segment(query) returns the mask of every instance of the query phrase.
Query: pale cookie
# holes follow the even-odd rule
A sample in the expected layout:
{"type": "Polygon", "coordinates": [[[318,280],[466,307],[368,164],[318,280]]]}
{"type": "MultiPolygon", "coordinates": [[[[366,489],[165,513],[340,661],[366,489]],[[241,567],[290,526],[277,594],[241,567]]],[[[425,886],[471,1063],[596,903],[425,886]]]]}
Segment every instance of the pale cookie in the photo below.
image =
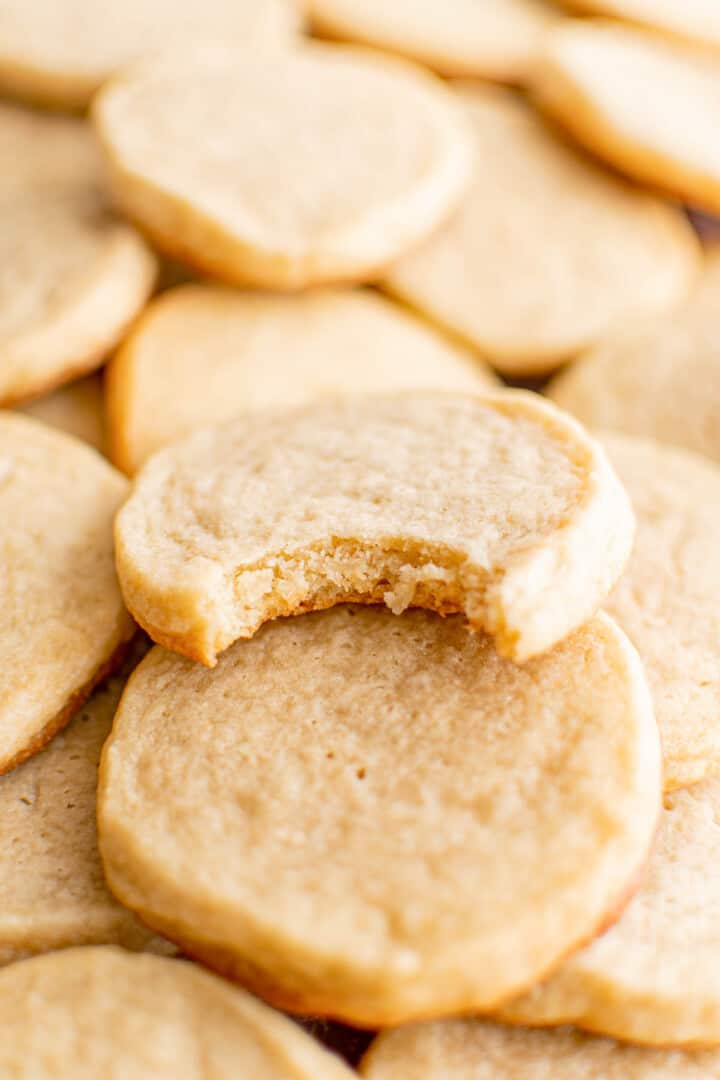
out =
{"type": "Polygon", "coordinates": [[[655,0],[561,0],[565,7],[580,14],[604,15],[633,23],[703,47],[720,48],[720,9],[715,0],[655,0]]]}
{"type": "Polygon", "coordinates": [[[0,202],[4,226],[0,232],[0,404],[10,404],[49,390],[99,366],[109,350],[114,347],[153,289],[156,266],[154,257],[133,228],[117,219],[107,210],[99,155],[91,131],[79,120],[38,114],[0,103],[0,202]]]}
{"type": "Polygon", "coordinates": [[[30,959],[0,971],[0,1006],[4,1036],[0,1041],[0,1074],[14,1080],[204,1080],[349,1080],[356,1075],[292,1022],[236,988],[184,961],[130,953],[111,947],[85,947],[30,959]]]}
{"type": "Polygon", "coordinates": [[[720,149],[716,138],[720,114],[720,58],[679,42],[609,21],[595,20],[585,22],[571,21],[548,33],[532,80],[538,103],[588,149],[634,179],[650,185],[692,205],[713,212],[720,212],[720,149]]]}
{"type": "Polygon", "coordinates": [[[497,381],[485,365],[377,294],[367,290],[327,289],[296,296],[268,295],[190,284],[166,293],[150,306],[109,367],[108,404],[112,460],[128,473],[134,473],[152,452],[201,426],[219,422],[244,412],[271,407],[290,407],[342,392],[366,392],[423,387],[480,392],[498,387],[497,381]]]}
{"type": "Polygon", "coordinates": [[[268,57],[219,46],[139,65],[107,86],[96,99],[93,116],[107,153],[118,204],[153,237],[161,249],[234,283],[277,288],[297,288],[325,281],[365,279],[431,232],[458,201],[469,180],[471,139],[453,98],[439,81],[413,65],[369,50],[316,44],[268,57]]]}
{"type": "Polygon", "coordinates": [[[630,1046],[563,1028],[551,1032],[507,1027],[470,1020],[453,1021],[412,1026],[382,1034],[376,1039],[362,1063],[360,1071],[365,1080],[720,1080],[720,1054],[717,1050],[695,1051],[661,1050],[630,1046]]]}
{"type": "Polygon", "coordinates": [[[117,563],[124,595],[132,613],[155,641],[209,665],[236,639],[250,636],[268,619],[327,607],[343,601],[385,602],[396,614],[411,606],[465,613],[472,626],[491,633],[503,654],[521,661],[546,650],[587,619],[604,600],[625,566],[632,542],[633,520],[629,502],[603,451],[578,425],[535,395],[509,390],[485,397],[426,391],[399,394],[349,395],[292,411],[262,412],[198,432],[153,456],[136,479],[131,496],[116,519],[117,563]]]}
{"type": "Polygon", "coordinates": [[[589,947],[571,957],[548,982],[503,1010],[503,1019],[543,1025],[571,1022],[588,1029],[635,1043],[665,1046],[720,1046],[720,931],[717,918],[720,900],[720,779],[712,779],[666,796],[660,831],[644,882],[616,925],[589,947]]]}
{"type": "Polygon", "coordinates": [[[720,271],[720,256],[716,253],[710,257],[699,288],[685,305],[662,319],[646,320],[612,336],[574,364],[551,383],[547,393],[556,403],[574,414],[588,426],[622,431],[685,447],[720,462],[720,271]]]}
{"type": "Polygon", "coordinates": [[[610,617],[600,615],[551,653],[522,667],[499,658],[487,636],[469,633],[465,621],[416,610],[397,617],[380,607],[339,608],[270,624],[251,642],[239,642],[212,671],[156,648],[131,677],[102,758],[99,789],[99,843],[110,888],[145,921],[205,962],[285,1008],[371,1027],[492,1006],[531,984],[618,912],[648,854],[660,803],[660,747],[648,691],[637,655],[610,617]]]}
{"type": "Polygon", "coordinates": [[[102,377],[95,374],[73,382],[45,396],[19,407],[19,411],[70,434],[94,447],[102,453],[106,453],[107,442],[105,424],[102,377]]]}
{"type": "Polygon", "coordinates": [[[0,0],[0,88],[3,92],[33,102],[74,109],[88,105],[95,92],[119,68],[155,50],[174,50],[200,38],[217,38],[255,49],[261,46],[290,43],[298,28],[299,6],[287,0],[108,0],[0,0]]]}
{"type": "Polygon", "coordinates": [[[553,18],[553,9],[539,0],[406,0],[308,0],[307,7],[316,28],[325,35],[360,42],[416,59],[444,75],[478,76],[508,82],[524,82],[538,51],[542,36],[553,18]]]}
{"type": "Polygon", "coordinates": [[[0,412],[0,580],[2,584],[2,624],[0,628],[0,773],[7,770],[37,751],[66,723],[87,698],[94,684],[116,664],[118,652],[133,634],[133,624],[124,607],[114,568],[112,527],[114,515],[127,494],[128,483],[91,448],[39,422],[12,412],[0,412]]]}
{"type": "Polygon", "coordinates": [[[457,89],[477,137],[477,161],[472,187],[459,211],[426,242],[396,263],[385,277],[385,287],[474,345],[504,374],[543,375],[597,340],[612,326],[643,313],[659,313],[684,297],[700,266],[700,247],[691,227],[681,213],[605,171],[560,141],[519,97],[497,88],[466,87],[457,89]]]}

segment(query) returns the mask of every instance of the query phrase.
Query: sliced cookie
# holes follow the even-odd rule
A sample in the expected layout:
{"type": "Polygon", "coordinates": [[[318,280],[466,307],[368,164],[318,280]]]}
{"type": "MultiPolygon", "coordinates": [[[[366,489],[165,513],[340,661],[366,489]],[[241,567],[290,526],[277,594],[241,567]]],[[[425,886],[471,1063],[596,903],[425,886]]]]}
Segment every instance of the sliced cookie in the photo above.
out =
{"type": "Polygon", "coordinates": [[[19,411],[86,442],[102,453],[107,453],[107,443],[103,393],[103,382],[100,375],[94,374],[73,382],[19,407],[19,411]]]}

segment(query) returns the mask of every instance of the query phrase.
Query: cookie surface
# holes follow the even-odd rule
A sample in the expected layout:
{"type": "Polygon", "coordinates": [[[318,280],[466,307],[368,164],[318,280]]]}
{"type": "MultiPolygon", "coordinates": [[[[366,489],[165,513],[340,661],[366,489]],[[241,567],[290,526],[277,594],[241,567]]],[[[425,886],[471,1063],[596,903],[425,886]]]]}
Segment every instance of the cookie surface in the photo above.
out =
{"type": "Polygon", "coordinates": [[[532,79],[537,101],[584,146],[626,174],[694,206],[713,212],[720,212],[720,156],[715,137],[720,110],[720,60],[716,56],[677,42],[610,21],[572,22],[549,32],[532,79]]]}
{"type": "Polygon", "coordinates": [[[547,390],[550,398],[592,428],[616,430],[687,448],[720,462],[720,328],[716,317],[720,300],[720,253],[710,255],[698,287],[684,305],[662,319],[646,320],[614,335],[581,358],[552,382],[547,390]]]}
{"type": "Polygon", "coordinates": [[[414,610],[398,617],[379,607],[339,607],[272,624],[251,641],[236,643],[212,672],[159,648],[152,651],[130,680],[103,756],[99,788],[100,847],[110,888],[145,920],[208,964],[244,983],[283,1008],[374,1026],[489,1006],[528,985],[616,913],[646,858],[660,807],[659,739],[642,670],[632,646],[607,616],[599,616],[551,653],[522,667],[500,659],[486,636],[469,633],[463,620],[414,610]]]}
{"type": "Polygon", "coordinates": [[[325,289],[298,296],[265,295],[191,284],[168,292],[152,304],[109,367],[108,402],[113,461],[126,472],[133,474],[152,452],[201,426],[221,422],[246,411],[293,406],[342,392],[364,392],[424,387],[482,392],[499,386],[486,365],[454,345],[381,296],[366,290],[325,289]]]}
{"type": "Polygon", "coordinates": [[[0,520],[3,524],[0,554],[0,577],[3,583],[3,617],[0,635],[0,771],[4,771],[38,751],[81,705],[101,675],[114,665],[119,648],[133,635],[133,624],[124,607],[114,567],[112,526],[114,515],[127,494],[128,483],[93,450],[39,422],[12,412],[0,412],[0,520]]]}
{"type": "Polygon", "coordinates": [[[612,326],[631,317],[663,311],[685,295],[700,268],[700,247],[686,219],[676,210],[630,186],[562,143],[522,100],[506,90],[459,85],[458,92],[476,136],[476,166],[471,190],[459,209],[435,234],[391,267],[384,280],[385,287],[477,347],[501,372],[512,375],[546,374],[605,334],[612,326]]]}
{"type": "Polygon", "coordinates": [[[713,1050],[689,1052],[651,1049],[625,1045],[565,1028],[549,1031],[507,1027],[471,1020],[446,1022],[413,1026],[379,1035],[363,1062],[360,1074],[368,1080],[520,1080],[637,1080],[716,1080],[720,1075],[720,1052],[713,1050]]]}
{"type": "Polygon", "coordinates": [[[11,105],[0,105],[0,152],[5,163],[0,178],[0,195],[5,223],[0,238],[0,404],[6,405],[47,391],[99,366],[149,296],[155,278],[155,258],[133,228],[110,214],[103,191],[100,158],[90,130],[79,120],[33,113],[11,105]]]}
{"type": "Polygon", "coordinates": [[[541,37],[552,19],[551,9],[540,0],[496,0],[490,3],[467,0],[397,0],[390,4],[377,0],[309,0],[308,9],[316,28],[334,37],[352,40],[404,55],[426,64],[443,75],[477,76],[511,82],[523,82],[538,50],[541,37]]]}
{"type": "Polygon", "coordinates": [[[231,282],[286,289],[327,281],[364,279],[428,234],[457,203],[470,176],[471,143],[462,118],[443,84],[417,67],[370,50],[315,44],[287,52],[252,56],[235,48],[210,47],[138,66],[104,88],[94,104],[95,123],[107,152],[117,200],[130,217],[136,219],[164,251],[231,282]]]}
{"type": "Polygon", "coordinates": [[[546,1024],[569,1022],[635,1043],[660,1045],[719,1046],[720,1042],[720,942],[716,917],[720,902],[720,876],[716,869],[720,861],[720,779],[711,779],[666,796],[660,829],[643,885],[614,926],[589,946],[566,961],[549,981],[508,1007],[502,1015],[515,1022],[546,1024]]]}
{"type": "Polygon", "coordinates": [[[95,92],[119,68],[159,49],[172,50],[197,38],[217,38],[255,47],[292,41],[298,22],[298,8],[289,0],[170,0],[153,0],[152,4],[131,0],[121,4],[108,0],[0,0],[0,87],[3,92],[31,102],[74,109],[88,105],[95,92]]]}
{"type": "Polygon", "coordinates": [[[86,442],[104,455],[107,451],[102,377],[94,374],[66,385],[44,396],[19,407],[19,411],[86,442]]]}
{"type": "Polygon", "coordinates": [[[117,565],[125,599],[137,620],[157,642],[212,666],[218,654],[239,637],[250,637],[265,620],[348,601],[384,602],[397,613],[412,605],[447,612],[463,611],[472,625],[491,633],[505,655],[522,660],[546,650],[590,616],[605,598],[627,562],[634,524],[627,497],[598,445],[565,415],[551,408],[536,395],[507,391],[487,396],[407,390],[401,394],[348,395],[291,411],[262,412],[200,431],[154,455],[136,478],[131,496],[116,519],[117,565]]]}
{"type": "Polygon", "coordinates": [[[685,0],[679,5],[676,0],[561,0],[565,7],[580,14],[604,15],[637,24],[704,47],[720,48],[720,12],[714,0],[685,0]]]}
{"type": "Polygon", "coordinates": [[[242,1075],[258,1080],[351,1080],[353,1073],[293,1023],[236,988],[186,962],[153,956],[127,953],[113,947],[85,947],[31,959],[0,971],[0,1000],[5,1031],[13,1034],[0,1042],[0,1069],[4,1075],[30,1080],[96,1080],[100,1077],[125,1077],[140,1080],[232,1080],[242,1075]]]}

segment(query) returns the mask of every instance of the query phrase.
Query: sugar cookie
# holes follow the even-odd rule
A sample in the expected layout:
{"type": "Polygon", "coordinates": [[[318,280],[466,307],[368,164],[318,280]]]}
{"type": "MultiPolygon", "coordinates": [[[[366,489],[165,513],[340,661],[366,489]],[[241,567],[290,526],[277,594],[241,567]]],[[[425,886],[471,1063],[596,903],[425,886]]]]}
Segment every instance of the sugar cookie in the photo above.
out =
{"type": "Polygon", "coordinates": [[[107,441],[106,437],[102,379],[98,374],[94,374],[68,384],[53,392],[19,407],[19,411],[70,434],[94,447],[102,453],[106,453],[107,441]]]}
{"type": "Polygon", "coordinates": [[[604,15],[633,23],[703,47],[720,48],[720,10],[714,0],[682,0],[681,5],[675,0],[561,0],[565,7],[580,14],[604,15]]]}

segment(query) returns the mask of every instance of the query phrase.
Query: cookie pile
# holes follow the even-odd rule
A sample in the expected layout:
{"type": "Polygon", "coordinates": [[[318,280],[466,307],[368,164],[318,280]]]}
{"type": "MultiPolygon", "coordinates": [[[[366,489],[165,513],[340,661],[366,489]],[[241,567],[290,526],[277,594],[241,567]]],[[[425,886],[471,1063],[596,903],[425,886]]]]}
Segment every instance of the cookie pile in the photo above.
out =
{"type": "Polygon", "coordinates": [[[720,513],[720,256],[711,242],[720,186],[713,127],[720,93],[720,19],[708,0],[492,0],[155,0],[5,0],[0,5],[0,192],[6,253],[0,283],[0,1080],[348,1080],[358,1072],[368,1080],[720,1080],[720,562],[716,548],[720,513]]]}

